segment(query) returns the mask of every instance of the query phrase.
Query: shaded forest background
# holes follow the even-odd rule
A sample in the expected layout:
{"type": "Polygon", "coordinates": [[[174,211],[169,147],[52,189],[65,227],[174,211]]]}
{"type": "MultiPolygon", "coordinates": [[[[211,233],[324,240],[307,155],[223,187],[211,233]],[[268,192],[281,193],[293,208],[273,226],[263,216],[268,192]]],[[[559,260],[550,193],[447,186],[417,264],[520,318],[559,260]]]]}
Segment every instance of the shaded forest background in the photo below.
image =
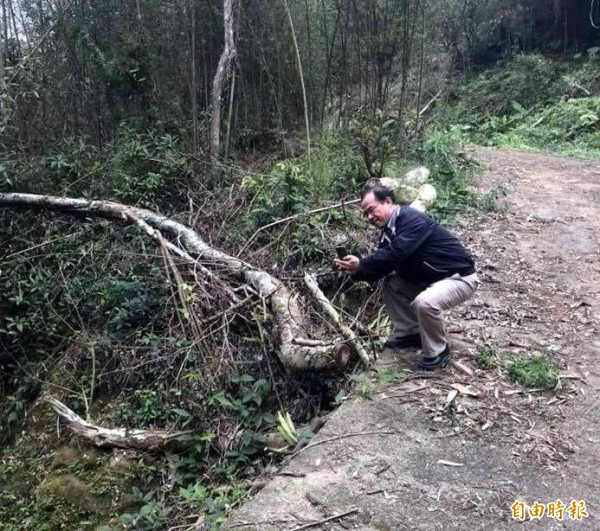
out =
{"type": "MultiPolygon", "coordinates": [[[[558,57],[571,57],[597,44],[597,30],[589,23],[595,7],[588,1],[443,1],[434,4],[419,0],[318,1],[305,0],[290,3],[254,1],[233,3],[233,22],[237,52],[222,100],[223,131],[231,148],[272,147],[274,142],[282,143],[303,125],[303,96],[294,44],[296,38],[306,89],[309,125],[317,132],[321,127],[347,127],[352,118],[374,118],[377,111],[389,112],[400,119],[452,82],[521,53],[541,52],[558,57]]],[[[94,147],[114,141],[124,121],[141,130],[171,131],[180,137],[188,153],[201,157],[208,147],[207,129],[214,77],[223,47],[223,5],[217,2],[104,1],[43,2],[4,0],[2,4],[2,147],[31,153],[47,153],[49,146],[72,136],[85,137],[94,147]]]]}
{"type": "MultiPolygon", "coordinates": [[[[312,302],[300,280],[310,270],[365,344],[375,348],[389,326],[369,285],[348,285],[329,267],[336,241],[358,254],[368,251],[373,236],[352,207],[309,212],[355,198],[369,178],[400,175],[415,165],[427,165],[439,194],[431,215],[460,231],[461,217],[476,209],[493,215],[503,189],[478,198],[467,185],[478,169],[461,148],[467,142],[599,157],[600,149],[600,5],[591,0],[223,0],[0,0],[0,193],[25,192],[118,201],[160,212],[196,230],[208,243],[269,272],[296,290],[316,340],[335,333],[312,302]]],[[[232,275],[218,270],[219,279],[207,277],[179,257],[168,258],[138,227],[78,216],[4,208],[0,209],[0,430],[0,520],[7,529],[113,528],[164,529],[177,525],[219,527],[230,509],[260,485],[256,479],[274,469],[281,455],[316,431],[319,419],[353,392],[369,393],[363,375],[356,371],[309,374],[292,372],[278,361],[273,321],[260,297],[232,275]],[[56,416],[43,399],[52,394],[86,419],[107,426],[186,432],[167,453],[95,451],[56,429],[56,416]]],[[[376,376],[387,383],[403,377],[394,371],[376,376]]]]}

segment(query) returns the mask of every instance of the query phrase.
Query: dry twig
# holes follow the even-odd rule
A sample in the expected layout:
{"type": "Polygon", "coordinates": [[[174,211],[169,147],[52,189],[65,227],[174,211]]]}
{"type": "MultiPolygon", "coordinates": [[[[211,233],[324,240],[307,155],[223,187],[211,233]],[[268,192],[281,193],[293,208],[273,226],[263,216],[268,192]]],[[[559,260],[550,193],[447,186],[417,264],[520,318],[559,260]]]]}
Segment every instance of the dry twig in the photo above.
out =
{"type": "Polygon", "coordinates": [[[355,508],[350,510],[343,513],[337,514],[318,521],[300,526],[292,529],[291,531],[299,531],[320,525],[327,522],[345,517],[358,512],[358,508],[355,508]]]}
{"type": "Polygon", "coordinates": [[[313,447],[330,442],[346,438],[359,436],[376,435],[393,435],[397,434],[397,431],[374,431],[370,432],[354,432],[333,437],[321,440],[310,444],[302,448],[287,458],[288,460],[296,456],[302,452],[313,447]]]}

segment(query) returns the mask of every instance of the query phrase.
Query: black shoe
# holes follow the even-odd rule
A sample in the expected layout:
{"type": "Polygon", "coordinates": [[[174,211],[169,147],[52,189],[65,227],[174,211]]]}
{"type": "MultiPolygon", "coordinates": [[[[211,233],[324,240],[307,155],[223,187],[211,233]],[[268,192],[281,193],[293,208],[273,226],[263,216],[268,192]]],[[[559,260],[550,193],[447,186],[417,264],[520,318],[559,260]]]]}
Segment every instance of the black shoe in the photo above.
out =
{"type": "Polygon", "coordinates": [[[445,349],[441,353],[434,357],[422,357],[418,360],[417,365],[419,369],[427,371],[432,371],[436,369],[445,367],[448,363],[451,357],[451,352],[448,344],[445,349]]]}
{"type": "Polygon", "coordinates": [[[383,344],[384,348],[394,349],[409,348],[421,348],[421,339],[420,334],[412,334],[408,335],[399,337],[391,337],[386,340],[383,344]]]}

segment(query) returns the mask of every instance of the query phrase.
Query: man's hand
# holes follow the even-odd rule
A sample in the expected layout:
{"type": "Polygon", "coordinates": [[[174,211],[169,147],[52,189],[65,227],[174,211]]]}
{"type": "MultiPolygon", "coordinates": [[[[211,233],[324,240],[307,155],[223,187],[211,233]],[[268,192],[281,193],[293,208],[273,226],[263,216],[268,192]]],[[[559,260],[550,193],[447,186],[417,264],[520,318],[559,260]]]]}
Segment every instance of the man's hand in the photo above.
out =
{"type": "Polygon", "coordinates": [[[340,259],[334,259],[334,266],[339,270],[347,274],[352,275],[358,271],[359,267],[359,258],[353,255],[347,255],[340,259]]]}

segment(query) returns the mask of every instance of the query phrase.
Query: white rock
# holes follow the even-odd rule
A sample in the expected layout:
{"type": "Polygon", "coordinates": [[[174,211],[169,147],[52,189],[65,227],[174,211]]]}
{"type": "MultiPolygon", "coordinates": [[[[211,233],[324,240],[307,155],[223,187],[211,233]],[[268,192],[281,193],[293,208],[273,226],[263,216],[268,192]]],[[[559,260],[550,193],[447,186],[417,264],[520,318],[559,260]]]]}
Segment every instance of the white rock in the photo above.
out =
{"type": "Polygon", "coordinates": [[[422,166],[408,171],[402,180],[403,184],[416,187],[426,182],[430,174],[430,170],[427,168],[422,166]]]}
{"type": "Polygon", "coordinates": [[[426,183],[419,187],[417,197],[410,205],[411,207],[416,209],[422,212],[424,212],[432,205],[435,200],[437,195],[436,190],[434,186],[428,183],[426,183]]]}

